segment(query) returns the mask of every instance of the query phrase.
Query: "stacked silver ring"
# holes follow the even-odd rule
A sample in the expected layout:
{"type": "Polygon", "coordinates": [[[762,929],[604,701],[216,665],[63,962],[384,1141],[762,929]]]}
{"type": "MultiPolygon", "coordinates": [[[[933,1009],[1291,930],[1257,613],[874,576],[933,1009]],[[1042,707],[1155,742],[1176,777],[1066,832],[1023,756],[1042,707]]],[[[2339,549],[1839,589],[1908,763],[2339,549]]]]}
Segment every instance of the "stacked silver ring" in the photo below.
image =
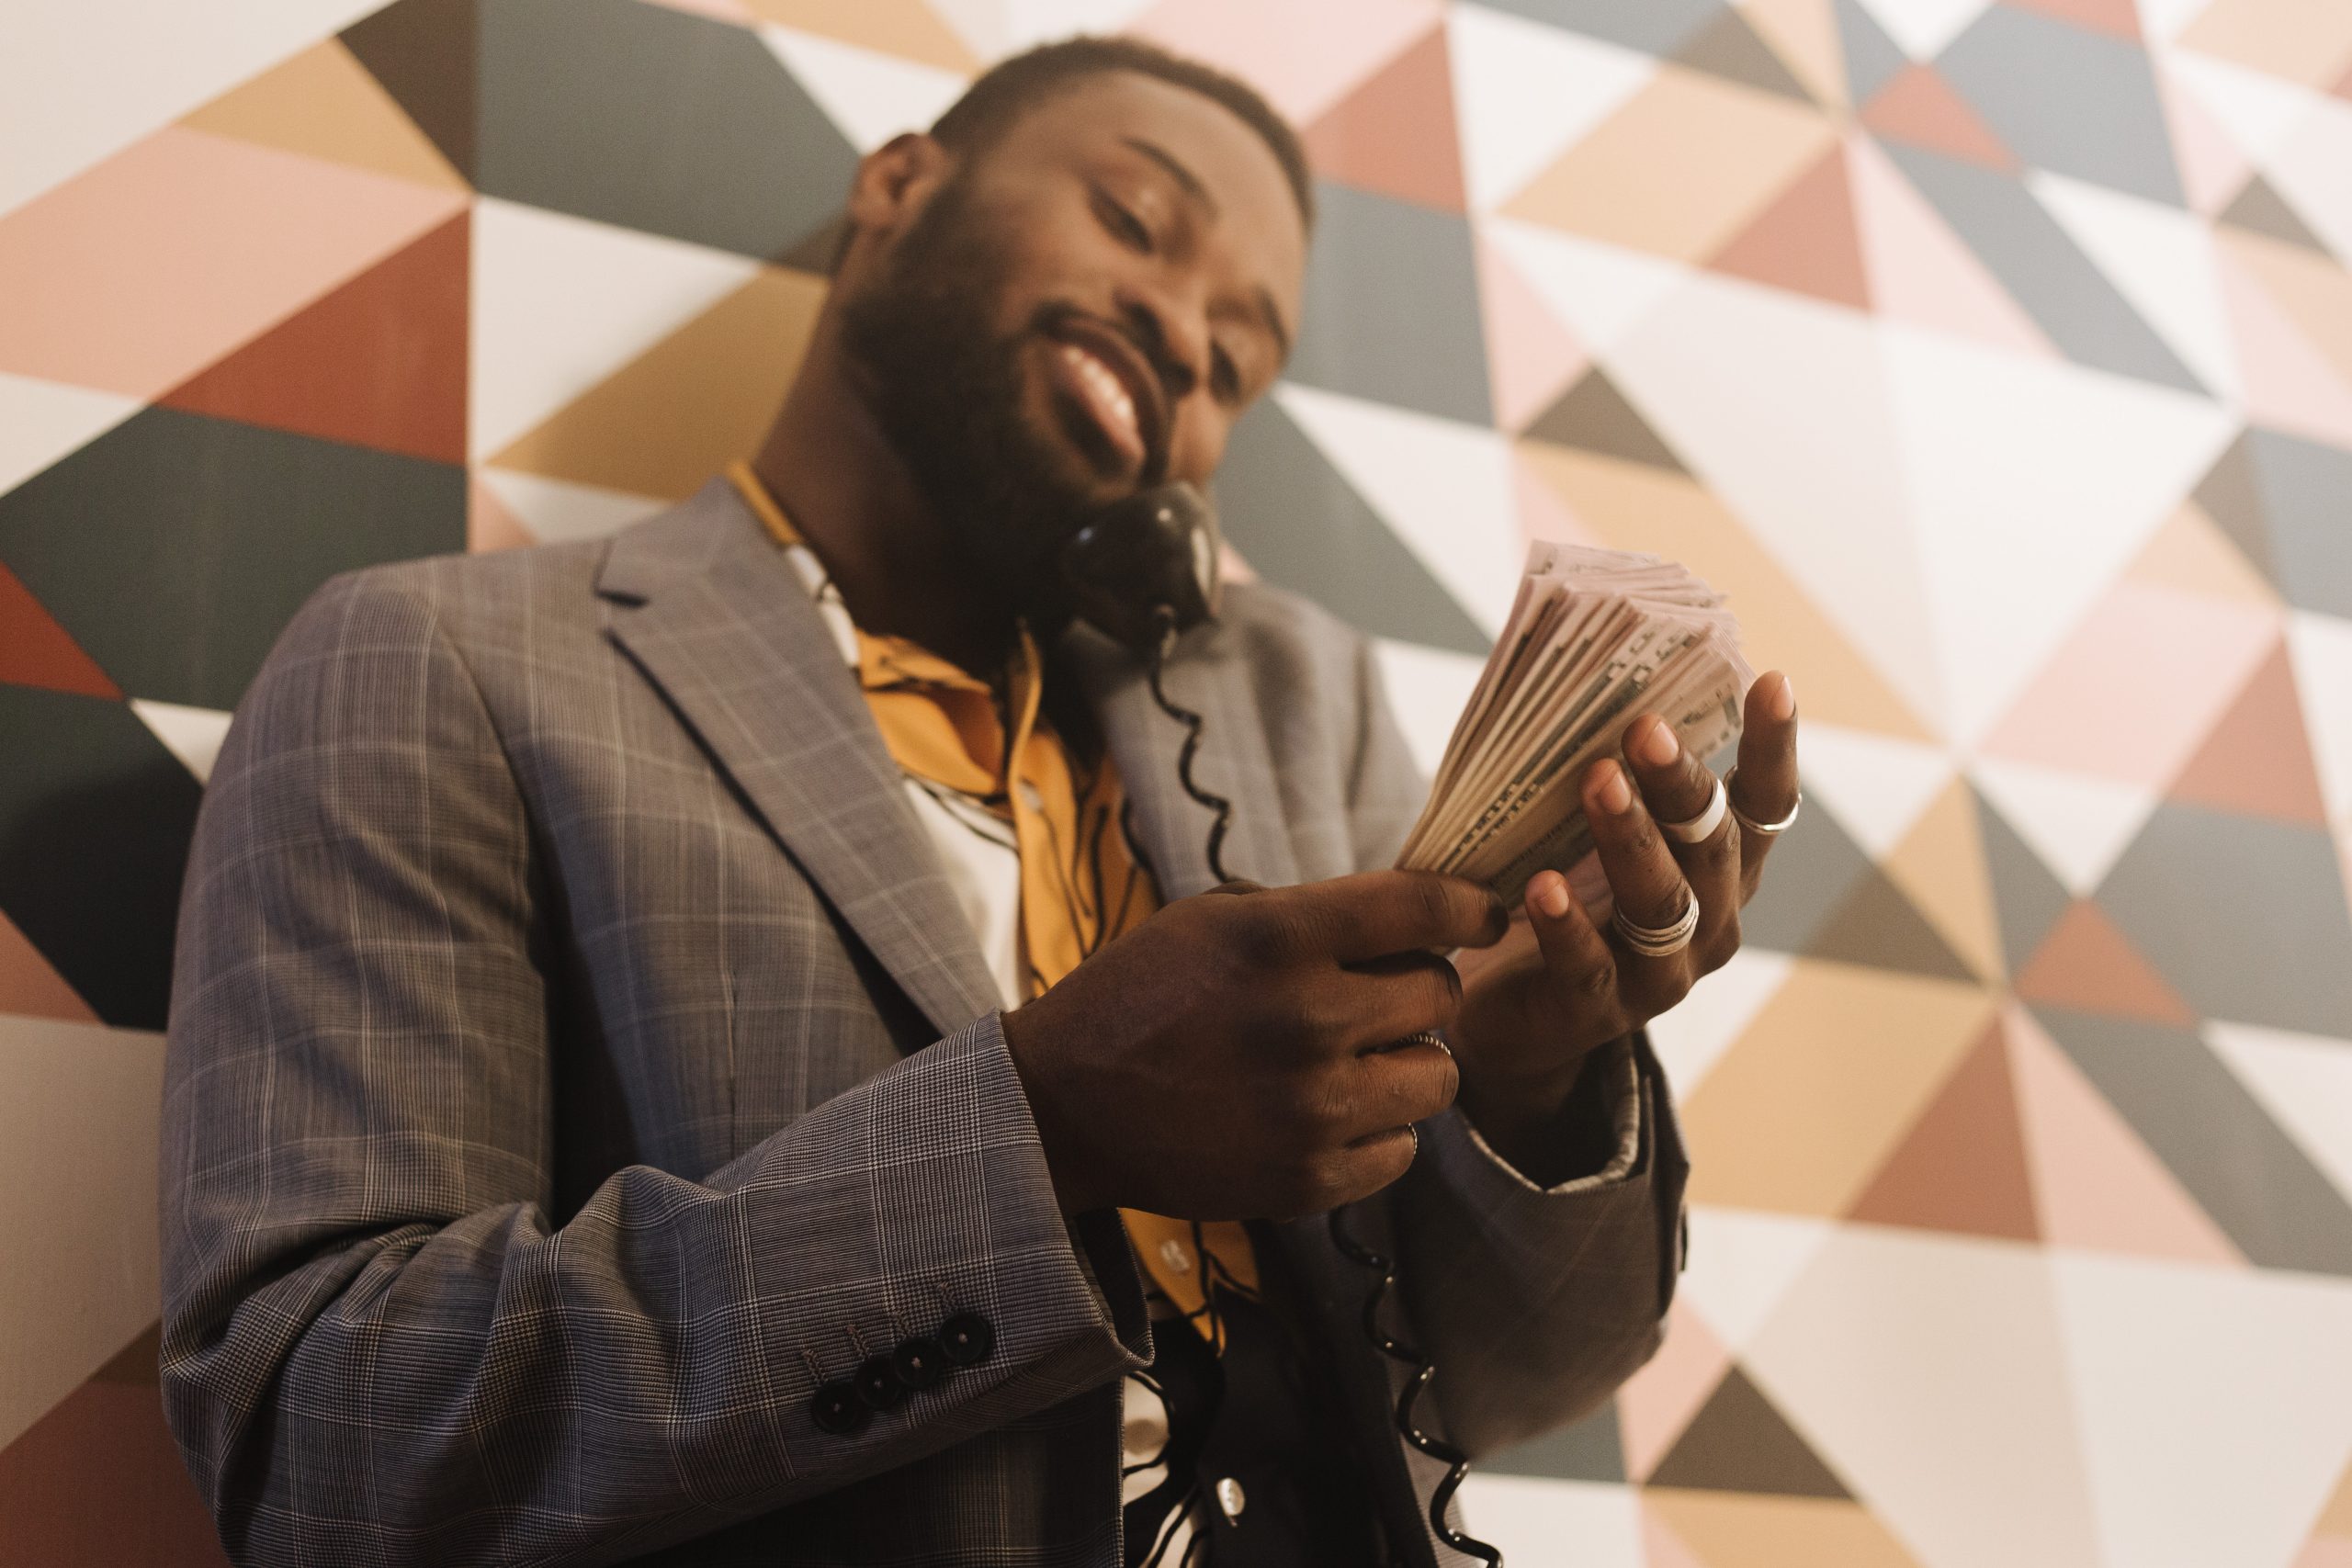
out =
{"type": "Polygon", "coordinates": [[[1690,945],[1699,921],[1700,907],[1694,895],[1686,899],[1682,914],[1668,927],[1648,928],[1630,920],[1620,905],[1611,915],[1611,927],[1632,950],[1645,956],[1655,957],[1669,956],[1690,945]]]}

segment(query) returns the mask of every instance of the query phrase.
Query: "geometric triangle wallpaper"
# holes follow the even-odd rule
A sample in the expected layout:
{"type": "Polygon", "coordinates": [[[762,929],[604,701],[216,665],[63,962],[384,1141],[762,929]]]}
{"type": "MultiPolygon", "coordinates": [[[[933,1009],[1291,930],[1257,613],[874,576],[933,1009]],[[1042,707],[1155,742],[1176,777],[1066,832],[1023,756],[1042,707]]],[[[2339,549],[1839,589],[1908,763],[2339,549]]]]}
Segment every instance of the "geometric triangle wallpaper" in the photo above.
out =
{"type": "Polygon", "coordinates": [[[756,438],[792,374],[856,158],[935,114],[988,62],[1064,32],[1134,30],[1247,76],[1299,126],[1321,185],[1301,338],[1283,383],[1238,429],[1219,487],[1234,567],[1303,592],[1375,635],[1400,718],[1433,763],[1536,537],[1663,552],[1729,592],[1755,668],[1787,668],[1803,694],[1807,808],[1744,919],[1745,949],[1654,1027],[1693,1155],[1689,1259],[1662,1352],[1601,1410],[1476,1468],[1465,1518],[1522,1567],[2341,1568],[2352,1556],[2352,6],[2298,0],[276,0],[225,29],[152,0],[30,0],[35,44],[0,46],[0,1560],[181,1567],[223,1561],[162,1425],[153,1364],[155,1105],[180,860],[226,716],[292,610],[327,576],[372,561],[605,536],[682,495],[756,438]]]}

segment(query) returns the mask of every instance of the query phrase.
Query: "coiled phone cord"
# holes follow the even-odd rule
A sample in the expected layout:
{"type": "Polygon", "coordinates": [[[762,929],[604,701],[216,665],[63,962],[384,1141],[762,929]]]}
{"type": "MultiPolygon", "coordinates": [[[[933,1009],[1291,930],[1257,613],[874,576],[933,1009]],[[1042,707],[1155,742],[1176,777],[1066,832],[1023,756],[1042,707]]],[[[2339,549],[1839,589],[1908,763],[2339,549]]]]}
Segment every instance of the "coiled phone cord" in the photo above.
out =
{"type": "MultiPolygon", "coordinates": [[[[1384,1355],[1412,1370],[1395,1408],[1395,1426],[1401,1438],[1417,1450],[1449,1467],[1431,1494],[1428,1513],[1432,1530],[1448,1547],[1479,1560],[1489,1568],[1501,1568],[1504,1554],[1495,1546],[1455,1529],[1445,1517],[1468,1472],[1468,1457],[1451,1444],[1421,1431],[1412,1417],[1417,1402],[1437,1369],[1419,1351],[1390,1336],[1380,1325],[1380,1312],[1396,1280],[1393,1261],[1360,1245],[1348,1232],[1340,1208],[1328,1213],[1329,1232],[1336,1247],[1351,1261],[1379,1276],[1363,1303],[1363,1323],[1367,1338],[1384,1355]]],[[[1219,885],[1233,880],[1223,863],[1222,849],[1233,811],[1231,800],[1201,787],[1192,773],[1204,723],[1203,716],[1169,699],[1162,683],[1162,668],[1177,637],[1173,611],[1162,605],[1159,612],[1159,635],[1147,666],[1150,692],[1159,709],[1186,728],[1177,766],[1180,784],[1189,796],[1216,814],[1205,842],[1209,872],[1219,885]]]]}

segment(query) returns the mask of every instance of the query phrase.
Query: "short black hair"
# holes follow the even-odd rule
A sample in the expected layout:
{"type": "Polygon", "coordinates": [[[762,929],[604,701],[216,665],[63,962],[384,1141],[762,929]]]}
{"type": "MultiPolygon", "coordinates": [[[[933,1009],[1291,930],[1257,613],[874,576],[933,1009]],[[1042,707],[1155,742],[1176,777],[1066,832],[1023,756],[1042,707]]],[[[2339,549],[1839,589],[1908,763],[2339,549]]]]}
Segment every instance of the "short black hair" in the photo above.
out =
{"type": "Polygon", "coordinates": [[[931,127],[930,135],[959,154],[984,149],[1026,112],[1055,93],[1091,77],[1123,71],[1144,74],[1200,94],[1225,107],[1256,131],[1274,154],[1290,186],[1304,226],[1312,231],[1315,212],[1312,173],[1296,131],[1251,85],[1225,72],[1135,38],[1082,35],[1037,46],[1004,59],[984,73],[931,127]]]}

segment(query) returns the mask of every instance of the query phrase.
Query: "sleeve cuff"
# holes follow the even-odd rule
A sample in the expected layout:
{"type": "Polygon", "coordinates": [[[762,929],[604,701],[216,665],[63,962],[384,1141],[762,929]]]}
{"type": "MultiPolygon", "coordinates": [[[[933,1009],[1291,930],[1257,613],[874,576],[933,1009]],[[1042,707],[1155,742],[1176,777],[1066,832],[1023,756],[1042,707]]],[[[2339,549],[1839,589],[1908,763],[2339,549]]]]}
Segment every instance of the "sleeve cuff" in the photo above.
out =
{"type": "Polygon", "coordinates": [[[1600,1124],[1609,1130],[1604,1137],[1593,1138],[1590,1157],[1577,1164],[1595,1166],[1586,1173],[1548,1187],[1537,1185],[1495,1151],[1466,1116],[1460,1118],[1464,1131],[1481,1156],[1524,1190],[1545,1195],[1573,1195],[1620,1183],[1632,1174],[1639,1158],[1642,1135],[1642,1100],[1638,1065],[1630,1037],[1623,1037],[1598,1048],[1584,1070],[1595,1092],[1602,1096],[1600,1124]]]}

